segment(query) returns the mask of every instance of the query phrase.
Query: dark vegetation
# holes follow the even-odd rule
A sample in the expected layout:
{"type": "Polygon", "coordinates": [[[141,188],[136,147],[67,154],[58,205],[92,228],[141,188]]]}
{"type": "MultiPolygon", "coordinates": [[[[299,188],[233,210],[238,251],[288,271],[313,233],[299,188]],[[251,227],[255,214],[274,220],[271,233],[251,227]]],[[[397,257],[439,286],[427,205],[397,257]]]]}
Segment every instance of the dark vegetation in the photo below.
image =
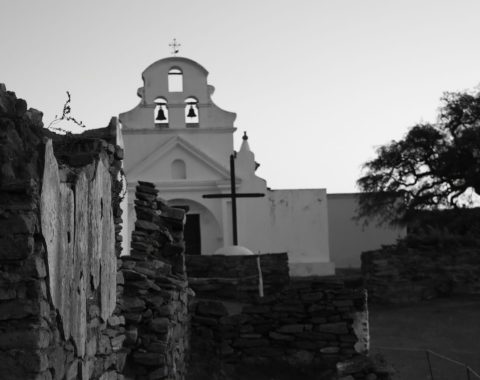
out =
{"type": "Polygon", "coordinates": [[[439,110],[437,123],[421,123],[412,127],[402,140],[392,142],[377,149],[377,157],[364,164],[364,175],[356,182],[362,192],[357,218],[367,220],[375,217],[381,223],[405,224],[413,218],[418,210],[446,209],[467,207],[472,205],[472,194],[480,195],[480,92],[472,93],[445,93],[441,99],[442,105],[439,110]]]}

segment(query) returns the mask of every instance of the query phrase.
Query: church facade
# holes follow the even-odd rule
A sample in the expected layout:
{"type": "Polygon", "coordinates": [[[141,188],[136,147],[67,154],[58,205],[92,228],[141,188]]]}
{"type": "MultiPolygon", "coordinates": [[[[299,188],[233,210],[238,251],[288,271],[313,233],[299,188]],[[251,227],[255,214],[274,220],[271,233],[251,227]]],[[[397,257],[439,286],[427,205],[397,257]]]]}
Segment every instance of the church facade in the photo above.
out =
{"type": "MultiPolygon", "coordinates": [[[[160,191],[160,196],[173,206],[187,209],[185,234],[187,254],[209,255],[224,247],[234,245],[233,224],[237,224],[238,244],[256,253],[288,252],[291,275],[328,275],[334,273],[334,266],[330,257],[328,222],[327,194],[325,189],[279,190],[269,189],[265,180],[254,174],[258,165],[249,145],[248,136],[244,134],[241,147],[235,153],[233,141],[235,113],[221,109],[211,100],[215,88],[207,82],[208,71],[195,61],[186,58],[173,56],[153,63],[142,74],[143,86],[138,89],[139,103],[135,108],[119,115],[125,149],[124,168],[128,182],[128,200],[134,200],[133,193],[138,180],[154,182],[160,191]],[[262,197],[237,198],[237,215],[232,222],[231,175],[229,160],[233,153],[235,169],[234,189],[237,194],[262,194],[262,197]],[[211,194],[224,197],[210,198],[204,197],[211,194]]],[[[129,237],[135,221],[133,204],[129,203],[128,210],[129,237]]]]}

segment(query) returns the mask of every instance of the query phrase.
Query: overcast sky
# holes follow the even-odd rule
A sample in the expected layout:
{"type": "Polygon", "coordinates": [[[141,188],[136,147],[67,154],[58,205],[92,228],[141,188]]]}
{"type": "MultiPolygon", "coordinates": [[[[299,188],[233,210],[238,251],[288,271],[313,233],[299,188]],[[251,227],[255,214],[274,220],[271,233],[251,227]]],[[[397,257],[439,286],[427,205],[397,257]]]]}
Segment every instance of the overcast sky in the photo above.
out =
{"type": "Polygon", "coordinates": [[[235,141],[238,150],[243,130],[248,132],[250,145],[261,165],[257,173],[265,179],[271,188],[326,188],[330,193],[358,191],[355,186],[363,162],[375,156],[375,147],[402,137],[409,127],[420,121],[434,121],[442,92],[472,89],[480,84],[480,0],[474,0],[241,0],[142,1],[110,0],[81,1],[53,0],[0,0],[0,81],[35,108],[43,110],[46,125],[61,111],[68,89],[72,95],[72,115],[91,128],[106,127],[110,118],[133,108],[139,102],[135,91],[142,85],[141,72],[156,60],[170,56],[169,44],[174,36],[181,44],[180,55],[197,61],[209,71],[209,83],[217,87],[212,99],[219,107],[237,113],[235,141]]]}

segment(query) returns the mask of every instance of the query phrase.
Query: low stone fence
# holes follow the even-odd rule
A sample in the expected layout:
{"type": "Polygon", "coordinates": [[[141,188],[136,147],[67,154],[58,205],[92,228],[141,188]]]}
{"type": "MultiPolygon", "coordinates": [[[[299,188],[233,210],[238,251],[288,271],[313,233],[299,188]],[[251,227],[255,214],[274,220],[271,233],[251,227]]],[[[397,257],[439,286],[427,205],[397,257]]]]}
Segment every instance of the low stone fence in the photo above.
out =
{"type": "Polygon", "coordinates": [[[226,256],[222,255],[202,256],[186,255],[187,272],[190,286],[199,297],[217,299],[248,302],[259,298],[261,287],[265,296],[276,294],[288,285],[290,280],[287,253],[278,253],[247,256],[226,256]]]}
{"type": "MultiPolygon", "coordinates": [[[[337,363],[356,357],[360,353],[366,353],[368,346],[368,331],[366,305],[366,293],[361,289],[347,289],[341,281],[310,278],[306,279],[292,279],[290,285],[275,295],[263,298],[247,305],[223,301],[199,299],[195,300],[191,306],[192,317],[192,371],[199,373],[206,362],[219,368],[237,367],[246,364],[286,364],[298,368],[311,366],[319,369],[335,371],[337,363]]],[[[369,373],[364,367],[355,373],[355,379],[363,379],[369,373]]]]}
{"type": "Polygon", "coordinates": [[[413,246],[403,243],[393,246],[386,246],[379,250],[362,253],[362,269],[365,285],[369,293],[369,299],[373,302],[389,304],[409,303],[457,293],[470,294],[480,294],[480,246],[452,246],[448,247],[434,246],[427,244],[413,246]]]}

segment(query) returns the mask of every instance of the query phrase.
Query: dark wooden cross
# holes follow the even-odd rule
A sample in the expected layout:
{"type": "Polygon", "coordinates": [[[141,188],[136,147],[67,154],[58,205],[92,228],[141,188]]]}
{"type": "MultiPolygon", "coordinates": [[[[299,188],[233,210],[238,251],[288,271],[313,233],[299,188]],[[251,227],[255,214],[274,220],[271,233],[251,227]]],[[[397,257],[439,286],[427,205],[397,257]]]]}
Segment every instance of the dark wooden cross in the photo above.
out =
{"type": "Polygon", "coordinates": [[[203,195],[203,198],[230,198],[232,207],[232,218],[233,240],[233,245],[238,245],[237,215],[236,200],[238,198],[264,197],[266,195],[262,193],[236,193],[235,174],[235,154],[230,154],[230,178],[231,194],[211,194],[203,195]]]}
{"type": "Polygon", "coordinates": [[[177,38],[174,38],[172,43],[168,45],[171,47],[172,47],[172,54],[174,55],[178,53],[179,51],[179,49],[178,49],[181,45],[182,44],[177,44],[176,39],[177,38]]]}

